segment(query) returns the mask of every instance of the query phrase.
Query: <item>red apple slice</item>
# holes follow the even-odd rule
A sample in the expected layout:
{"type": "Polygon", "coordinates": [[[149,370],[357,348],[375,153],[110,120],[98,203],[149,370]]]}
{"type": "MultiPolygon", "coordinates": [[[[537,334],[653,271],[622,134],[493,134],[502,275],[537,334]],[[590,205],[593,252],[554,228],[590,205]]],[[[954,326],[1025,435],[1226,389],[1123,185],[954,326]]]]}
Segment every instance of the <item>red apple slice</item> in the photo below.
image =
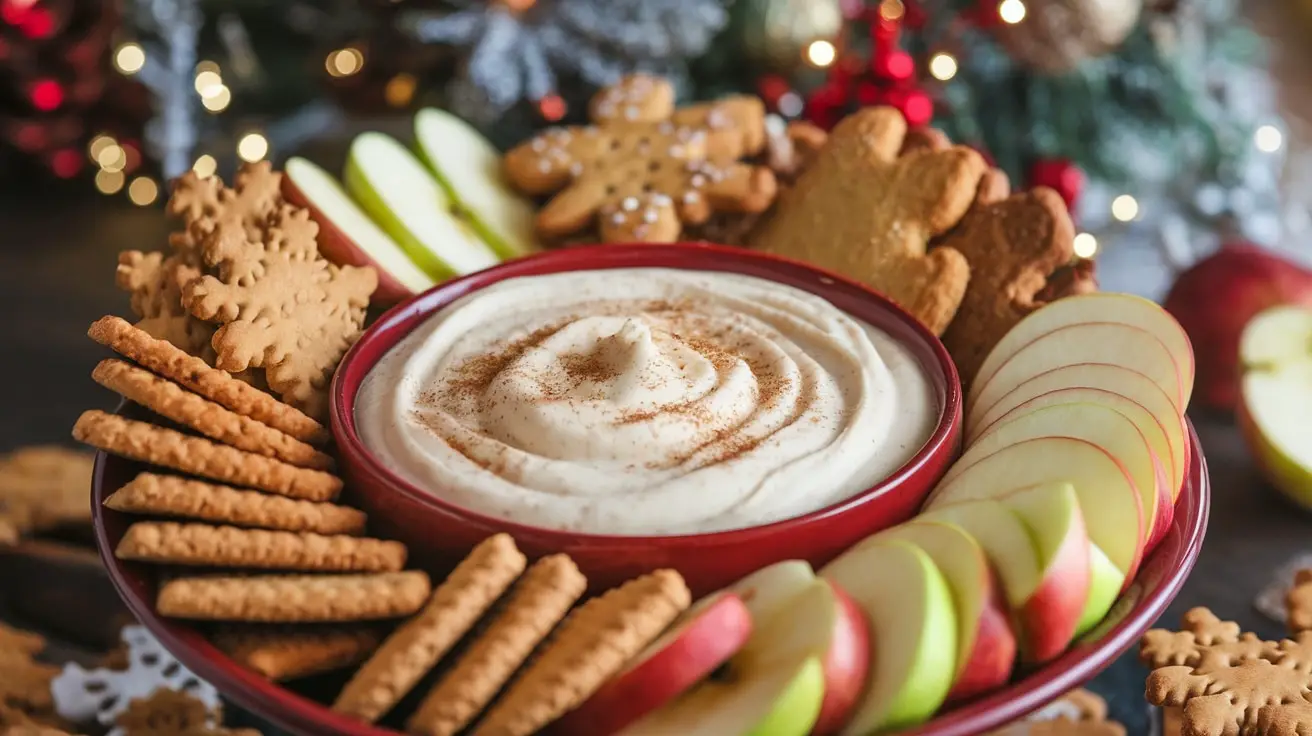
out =
{"type": "Polygon", "coordinates": [[[1089,542],[1077,503],[1066,509],[1054,508],[1042,516],[1029,515],[1024,519],[1004,502],[988,499],[960,503],[930,510],[917,518],[957,524],[979,543],[997,574],[1011,610],[1022,659],[1032,663],[1048,661],[1063,652],[1076,634],[1089,594],[1089,542]],[[1056,544],[1036,545],[1035,538],[1048,539],[1073,538],[1056,544]],[[1081,545],[1087,553],[1080,553],[1081,545]]]}
{"type": "Polygon", "coordinates": [[[953,685],[948,697],[949,701],[965,699],[996,688],[1008,680],[1015,662],[1017,647],[1016,637],[1011,630],[1002,597],[985,553],[978,542],[957,525],[932,521],[912,521],[868,538],[857,546],[892,540],[902,540],[915,545],[928,554],[943,575],[951,592],[958,622],[958,653],[953,685]]]}
{"type": "Polygon", "coordinates": [[[805,736],[809,734],[833,734],[850,716],[867,678],[870,645],[864,615],[835,584],[813,578],[802,591],[789,597],[771,617],[754,621],[753,633],[743,648],[711,677],[622,731],[627,736],[718,736],[749,733],[776,736],[805,736]]]}
{"type": "Polygon", "coordinates": [[[1041,396],[1046,396],[1061,389],[1084,388],[1106,391],[1125,397],[1150,413],[1165,434],[1171,460],[1171,486],[1174,500],[1179,494],[1190,458],[1187,428],[1183,416],[1160,386],[1141,374],[1117,365],[1093,363],[1085,363],[1061,367],[1038,375],[1013,389],[990,408],[975,424],[968,428],[965,441],[968,446],[1000,418],[1017,407],[1041,396]]]}
{"type": "Polygon", "coordinates": [[[1018,386],[1041,374],[1054,369],[1079,363],[1112,363],[1139,372],[1154,381],[1171,397],[1178,412],[1182,412],[1187,403],[1187,395],[1174,360],[1162,342],[1146,330],[1111,322],[1091,322],[1066,326],[1043,335],[1020,348],[1002,363],[991,376],[975,380],[968,398],[967,424],[974,424],[1004,396],[1018,386]]]}
{"type": "Polygon", "coordinates": [[[1145,436],[1129,417],[1108,404],[1074,401],[1038,406],[1022,405],[998,422],[979,438],[948,472],[941,483],[948,483],[973,463],[1008,446],[1029,440],[1047,437],[1066,437],[1085,440],[1105,450],[1120,462],[1129,473],[1141,501],[1142,517],[1147,531],[1146,550],[1151,550],[1169,528],[1173,513],[1168,477],[1162,463],[1153,451],[1145,436]]]}
{"type": "MultiPolygon", "coordinates": [[[[1017,417],[1047,407],[1080,403],[1104,406],[1115,411],[1130,420],[1141,434],[1163,474],[1162,482],[1166,495],[1163,503],[1169,507],[1175,498],[1171,490],[1177,488],[1176,471],[1174,450],[1166,430],[1151,412],[1140,405],[1118,394],[1100,389],[1082,388],[1067,388],[1044,393],[1017,406],[980,433],[977,442],[1017,417]]],[[[1180,480],[1184,476],[1181,469],[1180,480]]]]}
{"type": "Polygon", "coordinates": [[[1046,437],[1016,443],[979,460],[961,472],[950,482],[939,486],[928,508],[936,508],[971,500],[1003,498],[1013,492],[1040,485],[1068,482],[1075,488],[1090,540],[1100,548],[1129,582],[1138,570],[1146,537],[1139,495],[1126,468],[1108,452],[1088,441],[1063,437],[1046,437]]]}
{"type": "Polygon", "coordinates": [[[985,385],[996,371],[1024,347],[1044,335],[1072,325],[1087,323],[1119,323],[1138,328],[1151,334],[1165,347],[1179,371],[1180,391],[1172,396],[1180,401],[1180,409],[1187,405],[1194,379],[1195,366],[1193,351],[1188,337],[1181,325],[1160,305],[1143,298],[1127,294],[1099,292],[1070,297],[1052,302],[1031,314],[1019,323],[994,347],[976,375],[974,390],[985,385]]]}
{"type": "Polygon", "coordinates": [[[553,725],[553,732],[581,736],[603,736],[616,733],[690,689],[739,651],[748,640],[752,630],[752,620],[747,608],[736,594],[720,592],[699,601],[668,631],[653,643],[621,672],[601,687],[579,707],[566,714],[553,725]]]}
{"type": "Polygon", "coordinates": [[[436,282],[411,261],[399,245],[379,228],[350,197],[331,174],[306,159],[294,157],[286,162],[281,191],[290,203],[308,209],[320,229],[317,240],[321,253],[331,262],[338,265],[372,266],[379,272],[379,286],[371,300],[380,304],[394,304],[434,286],[436,282]]]}

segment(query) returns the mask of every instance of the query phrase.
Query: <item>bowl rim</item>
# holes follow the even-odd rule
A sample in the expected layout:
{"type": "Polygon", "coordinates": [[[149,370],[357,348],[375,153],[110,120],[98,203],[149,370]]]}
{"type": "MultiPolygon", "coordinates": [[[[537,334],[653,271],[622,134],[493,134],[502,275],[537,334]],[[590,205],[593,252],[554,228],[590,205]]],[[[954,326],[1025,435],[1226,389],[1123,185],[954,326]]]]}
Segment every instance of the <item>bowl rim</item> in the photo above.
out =
{"type": "MultiPolygon", "coordinates": [[[[900,732],[898,736],[973,736],[1016,720],[1091,679],[1129,649],[1175,599],[1196,562],[1203,542],[1210,512],[1210,478],[1197,433],[1189,421],[1191,460],[1186,487],[1177,501],[1176,516],[1169,531],[1105,620],[1056,659],[980,698],[960,704],[916,728],[900,732]],[[1149,573],[1158,575],[1152,588],[1141,582],[1149,573]],[[1136,597],[1126,598],[1128,591],[1136,591],[1136,597]]],[[[203,635],[194,622],[169,620],[157,615],[142,567],[116,559],[104,517],[112,513],[101,504],[110,491],[104,482],[108,463],[132,463],[99,451],[96,456],[91,499],[96,544],[109,578],[131,613],[165,645],[169,652],[201,678],[221,689],[221,693],[257,716],[294,734],[335,734],[343,736],[402,736],[398,731],[354,720],[331,710],[328,705],[269,680],[233,661],[203,635]]]]}
{"type": "Polygon", "coordinates": [[[516,259],[442,283],[389,309],[366,330],[344,355],[330,385],[330,422],[337,450],[392,492],[458,517],[515,535],[567,539],[570,548],[660,545],[734,545],[786,533],[791,529],[827,520],[893,492],[960,437],[965,395],[954,363],[940,339],[891,299],[863,284],[802,261],[746,249],[705,243],[644,244],[635,243],[584,246],[548,251],[516,259]],[[354,417],[355,399],[377,362],[435,313],[456,300],[497,283],[521,276],[645,267],[698,271],[714,271],[743,275],[742,271],[695,262],[699,256],[732,262],[767,266],[777,276],[805,274],[820,286],[809,289],[797,279],[786,281],[753,273],[749,275],[807,291],[830,302],[825,292],[836,287],[854,292],[916,336],[933,357],[935,366],[922,366],[924,371],[939,370],[945,388],[934,429],[910,458],[875,485],[812,512],[760,525],[711,532],[662,535],[620,535],[574,532],[501,519],[474,511],[421,489],[381,463],[360,437],[354,417]],[[629,262],[647,257],[670,260],[661,266],[636,266],[629,262]],[[387,343],[363,369],[359,367],[376,341],[387,343]],[[541,264],[561,265],[553,270],[537,270],[541,264]],[[685,258],[695,261],[685,267],[677,263],[685,258]],[[359,371],[359,379],[345,378],[359,371]]]}

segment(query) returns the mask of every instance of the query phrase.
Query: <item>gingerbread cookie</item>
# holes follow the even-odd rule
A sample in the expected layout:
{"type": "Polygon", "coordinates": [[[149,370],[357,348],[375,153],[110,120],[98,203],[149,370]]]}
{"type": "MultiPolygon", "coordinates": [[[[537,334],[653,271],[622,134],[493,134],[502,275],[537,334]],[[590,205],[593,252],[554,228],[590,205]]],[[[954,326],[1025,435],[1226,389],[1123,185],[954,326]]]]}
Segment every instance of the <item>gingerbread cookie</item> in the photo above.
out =
{"type": "Polygon", "coordinates": [[[181,303],[183,285],[202,274],[193,256],[179,254],[167,255],[160,252],[147,253],[133,250],[120,253],[116,273],[116,284],[130,294],[130,306],[139,319],[135,326],[155,338],[167,341],[177,347],[210,363],[215,359],[210,343],[215,328],[191,316],[181,303]]]}
{"type": "Polygon", "coordinates": [[[1182,732],[1191,736],[1234,736],[1238,734],[1260,734],[1264,736],[1301,736],[1299,724],[1312,722],[1312,703],[1307,702],[1312,693],[1312,631],[1299,634],[1296,640],[1269,642],[1240,631],[1234,623],[1220,621],[1206,609],[1194,609],[1185,615],[1184,632],[1149,631],[1141,646],[1141,658],[1154,669],[1147,679],[1145,694],[1150,704],[1168,708],[1181,708],[1182,732]]]}
{"type": "Polygon", "coordinates": [[[765,145],[764,106],[758,98],[742,96],[675,110],[673,88],[667,80],[637,74],[597,93],[589,107],[593,125],[552,129],[510,150],[503,161],[511,185],[532,196],[554,195],[535,218],[538,234],[548,241],[595,228],[603,242],[675,242],[686,226],[703,223],[715,212],[762,212],[772,204],[778,187],[770,169],[743,163],[739,159],[759,153],[765,145]]]}
{"type": "Polygon", "coordinates": [[[146,697],[133,699],[114,721],[123,736],[260,736],[259,732],[252,729],[226,729],[219,725],[222,711],[209,708],[204,702],[185,692],[161,689],[146,697]]]}
{"type": "Polygon", "coordinates": [[[1107,705],[1104,699],[1092,692],[1084,689],[1076,689],[1022,719],[990,733],[988,736],[1125,736],[1125,727],[1119,723],[1107,719],[1107,705]]]}
{"type": "Polygon", "coordinates": [[[0,456],[0,544],[15,543],[21,536],[69,524],[90,522],[88,496],[92,477],[93,454],[55,446],[31,446],[0,456]]]}
{"type": "Polygon", "coordinates": [[[230,189],[217,176],[201,177],[194,172],[189,171],[175,181],[167,208],[169,214],[182,219],[185,229],[170,236],[170,245],[178,252],[199,263],[199,249],[205,237],[222,222],[247,228],[252,238],[256,237],[260,226],[284,201],[281,192],[282,174],[273,170],[271,162],[262,161],[243,165],[238,171],[230,189]]]}
{"type": "Polygon", "coordinates": [[[964,256],[970,265],[970,279],[958,312],[943,336],[943,341],[954,360],[963,385],[968,385],[987,355],[1002,337],[1022,319],[1043,304],[1036,297],[1046,287],[1048,275],[1069,262],[1073,256],[1074,227],[1064,202],[1055,191],[1041,187],[996,200],[999,191],[979,189],[976,196],[989,203],[975,205],[937,247],[952,249],[964,256]]]}
{"type": "Polygon", "coordinates": [[[952,229],[968,211],[987,165],[973,149],[957,146],[942,150],[918,149],[899,156],[908,129],[902,115],[894,108],[878,107],[857,111],[838,124],[815,159],[753,237],[750,244],[770,253],[799,259],[861,281],[884,294],[912,314],[936,334],[942,334],[961,303],[971,273],[965,257],[951,246],[927,250],[931,239],[952,229]]]}
{"type": "Polygon", "coordinates": [[[220,219],[200,247],[206,265],[217,270],[217,276],[207,275],[186,284],[182,301],[197,318],[222,324],[211,341],[217,353],[217,367],[230,372],[240,372],[252,367],[264,368],[269,386],[291,404],[320,419],[327,415],[327,385],[340,359],[362,331],[368,302],[379,281],[374,268],[332,265],[319,254],[316,239],[318,227],[306,210],[284,205],[272,214],[254,241],[248,227],[220,219]]]}
{"type": "Polygon", "coordinates": [[[1304,569],[1296,573],[1293,585],[1289,590],[1285,597],[1287,622],[1292,632],[1296,633],[1304,631],[1312,630],[1312,569],[1304,569]]]}

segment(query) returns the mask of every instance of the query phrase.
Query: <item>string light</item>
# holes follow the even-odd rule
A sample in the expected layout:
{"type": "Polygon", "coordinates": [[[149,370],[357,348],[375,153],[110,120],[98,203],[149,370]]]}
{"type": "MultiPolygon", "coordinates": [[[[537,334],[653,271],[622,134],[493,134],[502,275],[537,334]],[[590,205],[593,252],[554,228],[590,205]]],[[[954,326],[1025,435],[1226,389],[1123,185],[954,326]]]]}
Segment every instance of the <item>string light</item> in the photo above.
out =
{"type": "Polygon", "coordinates": [[[905,6],[901,0],[883,0],[879,6],[879,13],[884,20],[892,21],[896,21],[902,18],[905,13],[905,6]]]}
{"type": "Polygon", "coordinates": [[[789,91],[780,96],[777,103],[777,107],[780,114],[791,119],[803,113],[804,103],[802,97],[795,92],[789,91]]]}
{"type": "Polygon", "coordinates": [[[50,112],[61,106],[64,100],[64,89],[58,82],[52,79],[43,79],[35,82],[30,88],[29,96],[34,107],[43,112],[50,112]]]}
{"type": "Polygon", "coordinates": [[[194,89],[203,97],[209,97],[215,95],[217,90],[224,86],[220,74],[212,70],[207,69],[197,73],[194,82],[194,89]]]}
{"type": "Polygon", "coordinates": [[[217,169],[217,162],[215,158],[208,154],[202,154],[195,162],[192,168],[196,175],[202,178],[207,178],[214,175],[217,169]]]}
{"type": "Polygon", "coordinates": [[[331,52],[326,59],[325,66],[328,73],[334,77],[346,77],[357,73],[364,67],[364,56],[358,48],[348,47],[331,52]]]}
{"type": "Polygon", "coordinates": [[[96,157],[96,162],[102,170],[110,172],[122,172],[127,163],[127,157],[126,152],[121,146],[116,143],[112,143],[102,148],[96,157]]]}
{"type": "Polygon", "coordinates": [[[1086,259],[1091,258],[1097,253],[1098,245],[1096,238],[1091,234],[1083,231],[1075,236],[1073,242],[1073,247],[1074,253],[1077,257],[1086,259]]]}
{"type": "Polygon", "coordinates": [[[270,149],[267,139],[259,133],[251,132],[242,137],[238,142],[237,149],[238,156],[248,162],[255,162],[264,158],[270,149]]]}
{"type": "Polygon", "coordinates": [[[202,104],[208,111],[216,113],[222,111],[227,108],[231,100],[231,93],[229,88],[221,84],[218,89],[211,95],[202,97],[202,104]]]}
{"type": "Polygon", "coordinates": [[[837,51],[833,43],[824,39],[811,42],[807,47],[806,53],[807,59],[812,65],[822,68],[830,66],[835,60],[837,55],[837,51]]]}
{"type": "Polygon", "coordinates": [[[409,104],[413,98],[417,85],[417,80],[413,75],[402,73],[391,78],[384,87],[384,96],[388,105],[395,107],[403,107],[409,104]]]}
{"type": "Polygon", "coordinates": [[[126,75],[132,75],[138,72],[144,67],[146,56],[143,48],[138,43],[130,42],[122,45],[115,51],[114,58],[115,67],[122,73],[126,75]]]}
{"type": "Polygon", "coordinates": [[[1254,132],[1254,141],[1256,146],[1260,151],[1268,153],[1273,153],[1279,150],[1283,143],[1283,137],[1281,131],[1273,125],[1262,125],[1254,132]]]}
{"type": "Polygon", "coordinates": [[[947,81],[953,78],[957,74],[958,66],[956,59],[951,55],[945,52],[937,52],[929,59],[929,71],[934,78],[943,81],[947,81]]]}
{"type": "Polygon", "coordinates": [[[1118,220],[1124,222],[1128,222],[1135,219],[1139,213],[1139,205],[1136,199],[1132,196],[1128,194],[1122,194],[1113,199],[1111,206],[1111,212],[1113,217],[1118,220]]]}
{"type": "Polygon", "coordinates": [[[74,177],[81,169],[84,163],[80,154],[76,149],[65,148],[54,152],[50,159],[50,166],[53,173],[58,177],[67,179],[74,177]]]}
{"type": "Polygon", "coordinates": [[[128,187],[128,197],[135,204],[139,206],[145,206],[154,202],[158,195],[158,186],[152,179],[143,176],[135,178],[128,187]]]}
{"type": "Polygon", "coordinates": [[[124,184],[125,176],[121,171],[111,171],[102,169],[95,175],[95,185],[98,191],[107,195],[111,195],[116,193],[121,190],[124,184]]]}
{"type": "Polygon", "coordinates": [[[88,145],[88,155],[93,162],[98,162],[100,154],[108,147],[117,143],[113,137],[105,133],[101,133],[92,138],[88,145]]]}
{"type": "Polygon", "coordinates": [[[998,13],[1001,20],[1006,23],[1011,24],[1016,24],[1021,22],[1025,18],[1027,9],[1022,0],[1003,0],[998,7],[998,13]]]}

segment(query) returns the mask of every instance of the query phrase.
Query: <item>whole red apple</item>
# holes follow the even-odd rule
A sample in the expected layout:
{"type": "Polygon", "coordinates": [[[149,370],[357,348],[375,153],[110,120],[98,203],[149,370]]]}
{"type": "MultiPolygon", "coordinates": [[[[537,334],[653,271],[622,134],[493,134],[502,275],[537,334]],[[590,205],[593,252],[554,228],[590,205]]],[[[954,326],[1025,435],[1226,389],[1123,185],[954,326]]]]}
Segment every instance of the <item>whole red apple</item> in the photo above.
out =
{"type": "Polygon", "coordinates": [[[1164,301],[1164,306],[1181,324],[1191,340],[1196,358],[1194,402],[1211,408],[1233,410],[1238,402],[1240,372],[1239,365],[1239,347],[1242,330],[1253,316],[1271,306],[1293,303],[1312,305],[1312,272],[1297,264],[1262,247],[1246,243],[1226,245],[1180,274],[1164,301]]]}

